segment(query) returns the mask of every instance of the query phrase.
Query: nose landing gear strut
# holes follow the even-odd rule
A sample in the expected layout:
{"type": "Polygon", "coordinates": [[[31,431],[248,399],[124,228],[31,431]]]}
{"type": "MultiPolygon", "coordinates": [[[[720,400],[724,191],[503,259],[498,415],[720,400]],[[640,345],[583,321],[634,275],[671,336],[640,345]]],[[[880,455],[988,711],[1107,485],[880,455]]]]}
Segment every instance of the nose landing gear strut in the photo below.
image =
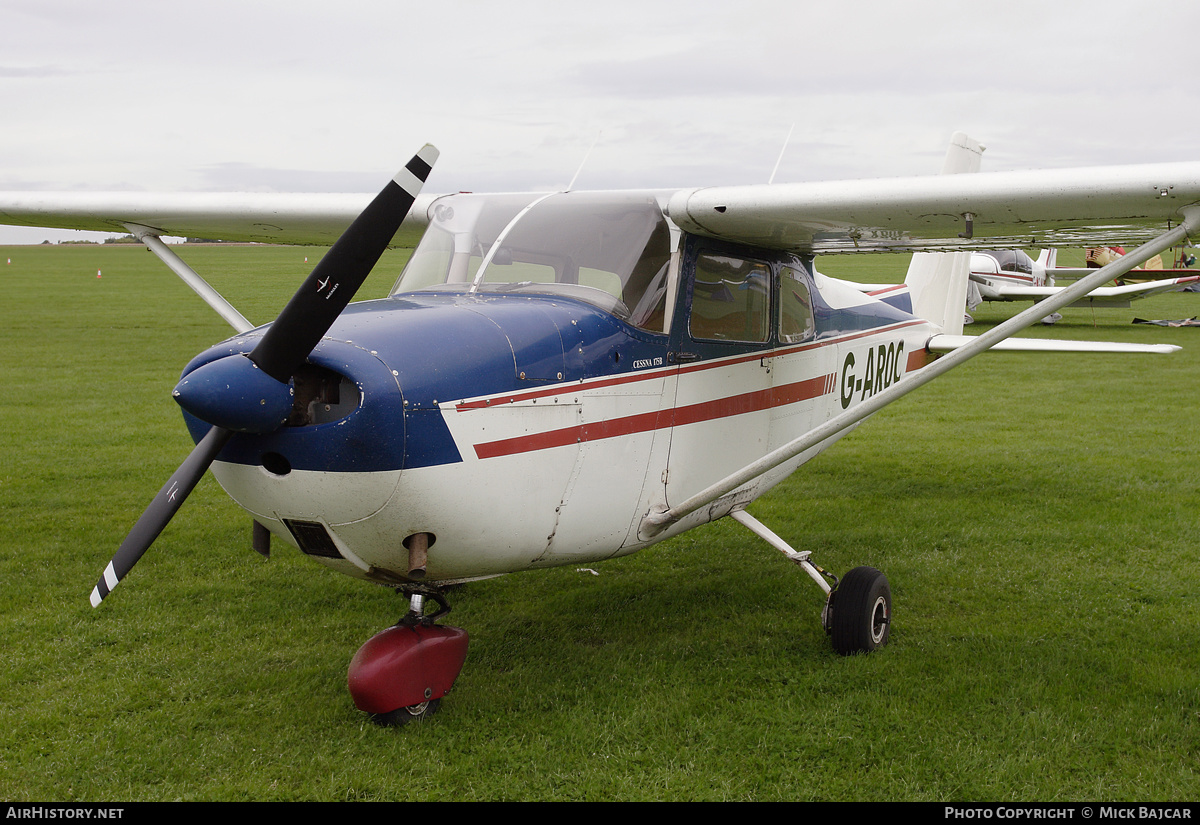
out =
{"type": "Polygon", "coordinates": [[[468,633],[460,628],[435,624],[434,620],[451,610],[443,595],[432,587],[415,587],[404,590],[410,599],[410,611],[394,626],[375,635],[360,648],[351,661],[348,673],[348,686],[356,707],[369,714],[375,723],[387,726],[399,725],[431,716],[452,687],[464,663],[468,644],[468,633]],[[424,612],[426,596],[437,603],[440,609],[426,616],[424,612]]]}

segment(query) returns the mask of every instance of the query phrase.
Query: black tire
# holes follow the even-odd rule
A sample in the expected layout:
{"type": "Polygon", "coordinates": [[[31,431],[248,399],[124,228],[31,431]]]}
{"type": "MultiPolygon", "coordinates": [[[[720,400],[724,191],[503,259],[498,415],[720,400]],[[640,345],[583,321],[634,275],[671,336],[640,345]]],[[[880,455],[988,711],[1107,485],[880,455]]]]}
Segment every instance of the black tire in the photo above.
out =
{"type": "Polygon", "coordinates": [[[833,648],[841,655],[872,652],[887,644],[890,633],[891,611],[891,590],[886,576],[879,570],[866,566],[853,569],[843,577],[833,597],[830,632],[833,648]]]}
{"type": "Polygon", "coordinates": [[[385,713],[371,714],[371,720],[376,724],[387,727],[404,725],[410,722],[423,720],[428,718],[436,712],[440,705],[441,699],[439,698],[411,706],[404,707],[385,713]]]}

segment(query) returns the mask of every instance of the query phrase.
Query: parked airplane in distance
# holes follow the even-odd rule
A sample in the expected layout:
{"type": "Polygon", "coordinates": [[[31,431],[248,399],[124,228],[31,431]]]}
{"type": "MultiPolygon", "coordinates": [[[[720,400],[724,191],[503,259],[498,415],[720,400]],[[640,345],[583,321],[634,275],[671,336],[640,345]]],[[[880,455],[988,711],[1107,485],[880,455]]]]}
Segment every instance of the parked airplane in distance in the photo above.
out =
{"type": "MultiPolygon", "coordinates": [[[[1036,261],[1020,249],[979,251],[971,254],[970,278],[972,285],[968,290],[967,309],[972,312],[983,301],[1039,301],[1056,294],[1064,287],[1056,286],[1056,279],[1076,279],[1095,271],[1095,268],[1075,268],[1055,267],[1057,249],[1043,249],[1036,261]]],[[[1200,280],[1200,274],[1195,274],[1186,269],[1164,270],[1160,268],[1133,269],[1123,280],[1128,281],[1131,276],[1154,279],[1097,288],[1070,306],[1102,308],[1129,308],[1132,301],[1167,292],[1178,291],[1200,280]],[[1174,277],[1158,277],[1169,273],[1174,277]]],[[[1122,252],[1106,256],[1108,263],[1123,255],[1122,252]]]]}

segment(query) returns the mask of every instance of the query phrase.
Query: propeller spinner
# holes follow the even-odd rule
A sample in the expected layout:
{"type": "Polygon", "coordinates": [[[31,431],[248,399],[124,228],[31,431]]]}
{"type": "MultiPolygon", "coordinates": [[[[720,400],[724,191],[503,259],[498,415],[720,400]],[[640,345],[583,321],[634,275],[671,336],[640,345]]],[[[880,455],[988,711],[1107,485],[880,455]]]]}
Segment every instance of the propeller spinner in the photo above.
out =
{"type": "Polygon", "coordinates": [[[174,397],[186,411],[213,425],[147,507],[113,557],[90,595],[91,606],[97,607],[153,543],[235,432],[269,433],[282,425],[291,409],[292,390],[290,380],[353,297],[387,247],[414,202],[439,154],[435,147],[426,144],[359,215],[325,255],[249,355],[231,355],[190,374],[175,388],[174,397]],[[223,391],[229,387],[238,387],[236,392],[223,391]]]}

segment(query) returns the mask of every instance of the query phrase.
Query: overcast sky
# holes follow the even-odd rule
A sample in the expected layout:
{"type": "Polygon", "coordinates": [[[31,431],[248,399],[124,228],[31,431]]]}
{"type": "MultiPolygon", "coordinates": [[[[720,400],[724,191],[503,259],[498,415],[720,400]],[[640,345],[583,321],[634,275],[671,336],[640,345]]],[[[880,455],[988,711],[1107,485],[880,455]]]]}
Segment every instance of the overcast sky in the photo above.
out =
{"type": "MultiPolygon", "coordinates": [[[[555,0],[439,0],[435,2],[210,0],[186,4],[126,0],[117,5],[67,0],[0,0],[0,190],[375,191],[426,141],[443,153],[425,191],[564,188],[594,143],[577,188],[667,187],[766,182],[794,125],[776,182],[937,173],[951,133],[960,129],[985,143],[984,170],[1200,159],[1200,108],[1194,82],[1200,61],[1200,4],[1192,0],[1035,0],[808,2],[804,0],[555,0]]],[[[41,241],[50,232],[0,228],[0,243],[41,241]]]]}

